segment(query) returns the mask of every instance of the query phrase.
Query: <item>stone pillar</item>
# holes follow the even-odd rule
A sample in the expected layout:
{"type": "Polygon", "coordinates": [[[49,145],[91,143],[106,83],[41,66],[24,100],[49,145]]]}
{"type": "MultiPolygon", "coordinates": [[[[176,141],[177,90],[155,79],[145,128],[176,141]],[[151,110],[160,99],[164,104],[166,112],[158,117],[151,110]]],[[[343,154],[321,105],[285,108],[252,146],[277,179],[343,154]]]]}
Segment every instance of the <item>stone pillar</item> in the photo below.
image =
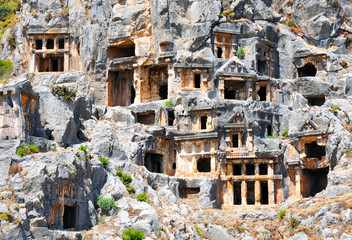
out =
{"type": "Polygon", "coordinates": [[[247,200],[246,196],[247,194],[247,188],[246,181],[242,181],[241,186],[241,197],[242,203],[240,204],[245,205],[247,205],[247,200]]]}
{"type": "Polygon", "coordinates": [[[301,168],[299,167],[295,169],[295,175],[296,191],[296,196],[299,198],[301,198],[301,168]]]}
{"type": "Polygon", "coordinates": [[[253,142],[252,129],[248,128],[247,131],[247,140],[246,147],[247,147],[249,152],[254,151],[253,144],[253,142]]]}
{"type": "Polygon", "coordinates": [[[67,52],[65,52],[64,57],[64,70],[63,68],[64,72],[70,71],[69,70],[69,53],[67,52]]]}
{"type": "Polygon", "coordinates": [[[227,195],[225,201],[225,205],[234,205],[234,198],[233,181],[231,177],[230,179],[232,180],[227,181],[227,195]]]}
{"type": "MultiPolygon", "coordinates": [[[[255,182],[255,205],[261,204],[260,203],[261,195],[260,182],[261,181],[257,180],[255,182]]],[[[257,163],[255,163],[255,178],[258,179],[259,177],[259,164],[257,163]]]]}
{"type": "Polygon", "coordinates": [[[31,52],[30,55],[30,67],[29,72],[36,72],[40,70],[38,69],[36,69],[36,59],[35,52],[31,52]]]}
{"type": "Polygon", "coordinates": [[[139,67],[134,69],[134,81],[135,95],[135,99],[134,103],[141,103],[141,93],[142,83],[142,79],[140,78],[141,72],[141,68],[139,67]]]}
{"type": "Polygon", "coordinates": [[[275,186],[273,178],[274,178],[274,164],[268,164],[268,174],[269,178],[268,183],[268,189],[269,205],[275,204],[275,186]]]}

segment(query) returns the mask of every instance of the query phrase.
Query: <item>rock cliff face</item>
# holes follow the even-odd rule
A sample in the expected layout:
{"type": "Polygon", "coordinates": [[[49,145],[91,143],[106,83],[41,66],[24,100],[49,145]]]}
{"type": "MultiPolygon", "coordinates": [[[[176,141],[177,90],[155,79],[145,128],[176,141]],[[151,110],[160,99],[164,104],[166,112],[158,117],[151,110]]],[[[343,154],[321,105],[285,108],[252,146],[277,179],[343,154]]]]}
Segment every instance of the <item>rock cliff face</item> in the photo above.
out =
{"type": "Polygon", "coordinates": [[[148,239],[352,239],[352,143],[351,139],[352,97],[351,51],[352,37],[352,3],[346,0],[298,1],[286,0],[66,0],[22,0],[15,24],[4,29],[0,51],[0,139],[0,239],[127,239],[125,231],[130,228],[142,231],[148,239]],[[9,79],[2,65],[12,62],[9,79]]]}

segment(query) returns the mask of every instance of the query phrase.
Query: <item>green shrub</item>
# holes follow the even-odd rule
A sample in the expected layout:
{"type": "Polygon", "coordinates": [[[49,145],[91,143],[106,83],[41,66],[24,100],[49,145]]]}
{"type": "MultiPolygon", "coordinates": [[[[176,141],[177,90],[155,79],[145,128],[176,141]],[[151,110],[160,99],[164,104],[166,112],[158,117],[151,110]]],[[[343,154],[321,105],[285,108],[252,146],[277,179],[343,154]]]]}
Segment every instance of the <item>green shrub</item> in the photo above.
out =
{"type": "Polygon", "coordinates": [[[165,106],[166,108],[170,108],[174,107],[174,105],[173,101],[169,100],[165,102],[165,106]]]}
{"type": "Polygon", "coordinates": [[[30,145],[28,145],[28,150],[29,148],[30,152],[34,153],[38,153],[39,151],[38,145],[34,144],[30,145]]]}
{"type": "Polygon", "coordinates": [[[128,229],[123,232],[123,237],[122,235],[123,240],[143,240],[144,238],[144,234],[143,232],[139,230],[135,230],[131,228],[128,229]]]}
{"type": "Polygon", "coordinates": [[[346,148],[344,152],[347,154],[351,153],[351,149],[349,148],[347,148],[347,150],[346,148]]]}
{"type": "Polygon", "coordinates": [[[244,57],[245,52],[244,51],[244,47],[240,47],[236,53],[236,56],[241,59],[244,57]]]}
{"type": "Polygon", "coordinates": [[[290,224],[291,228],[294,228],[300,224],[300,220],[294,217],[291,217],[290,220],[290,224]]]}
{"type": "Polygon", "coordinates": [[[288,135],[289,129],[288,128],[284,129],[284,131],[282,133],[283,138],[284,137],[288,137],[288,135]]]}
{"type": "Polygon", "coordinates": [[[279,218],[282,219],[284,218],[286,214],[286,210],[279,210],[278,215],[279,218]]]}
{"type": "Polygon", "coordinates": [[[22,143],[16,153],[18,155],[22,157],[31,153],[38,153],[39,151],[39,149],[37,145],[35,144],[30,145],[26,146],[23,144],[22,143]]]}
{"type": "Polygon", "coordinates": [[[331,112],[336,116],[337,115],[339,110],[341,111],[342,109],[337,105],[335,105],[331,104],[330,107],[331,108],[330,111],[331,112]]]}
{"type": "Polygon", "coordinates": [[[51,89],[54,94],[57,95],[58,99],[64,100],[67,101],[73,101],[76,96],[77,91],[74,91],[68,88],[64,85],[62,86],[57,86],[51,89]]]}
{"type": "Polygon", "coordinates": [[[99,160],[103,165],[103,167],[105,167],[109,165],[109,159],[101,157],[100,156],[99,160]]]}
{"type": "Polygon", "coordinates": [[[99,195],[98,194],[97,200],[97,204],[100,208],[105,210],[109,210],[113,208],[114,209],[116,208],[115,204],[115,200],[112,198],[104,198],[103,196],[99,195]]]}
{"type": "Polygon", "coordinates": [[[88,154],[88,150],[87,152],[88,146],[86,145],[82,145],[78,148],[81,152],[82,151],[86,154],[88,154]]]}
{"type": "Polygon", "coordinates": [[[126,174],[123,173],[123,170],[119,169],[116,170],[117,177],[118,175],[121,181],[125,186],[127,190],[129,193],[130,194],[135,193],[135,191],[134,187],[131,187],[130,184],[132,181],[132,177],[130,175],[126,174]]]}
{"type": "Polygon", "coordinates": [[[11,60],[9,60],[3,61],[5,60],[0,60],[0,79],[3,79],[5,77],[9,77],[11,74],[13,69],[13,65],[11,60]]]}
{"type": "Polygon", "coordinates": [[[149,198],[145,192],[141,194],[140,193],[137,197],[137,200],[143,202],[147,202],[148,198],[149,198]]]}

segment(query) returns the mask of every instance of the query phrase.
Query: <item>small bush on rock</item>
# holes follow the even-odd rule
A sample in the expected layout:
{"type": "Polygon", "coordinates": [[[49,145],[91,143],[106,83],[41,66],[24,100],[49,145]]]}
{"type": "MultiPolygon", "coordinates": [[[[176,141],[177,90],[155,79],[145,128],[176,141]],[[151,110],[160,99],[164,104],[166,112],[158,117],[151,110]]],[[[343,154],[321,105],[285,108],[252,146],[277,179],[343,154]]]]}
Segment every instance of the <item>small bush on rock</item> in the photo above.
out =
{"type": "Polygon", "coordinates": [[[294,228],[300,224],[300,220],[294,217],[292,217],[291,216],[290,221],[291,228],[294,228]]]}
{"type": "Polygon", "coordinates": [[[102,157],[100,157],[99,160],[103,165],[103,167],[105,167],[109,165],[109,159],[102,157]]]}
{"type": "Polygon", "coordinates": [[[143,240],[144,238],[144,234],[143,232],[139,230],[135,230],[131,228],[128,229],[123,232],[123,237],[122,235],[123,240],[143,240]]]}
{"type": "Polygon", "coordinates": [[[282,219],[284,218],[286,214],[286,210],[279,210],[278,215],[279,218],[282,219]]]}
{"type": "Polygon", "coordinates": [[[288,134],[289,130],[287,127],[282,133],[283,138],[284,137],[288,137],[288,134]]]}
{"type": "Polygon", "coordinates": [[[15,175],[17,173],[21,173],[22,169],[22,167],[16,163],[12,165],[9,167],[9,175],[15,175]]]}
{"type": "Polygon", "coordinates": [[[98,194],[97,200],[97,204],[101,209],[105,210],[109,210],[113,208],[114,209],[116,208],[115,204],[115,200],[112,198],[104,198],[103,196],[99,195],[98,194]]]}
{"type": "Polygon", "coordinates": [[[67,101],[73,101],[76,96],[77,91],[74,91],[68,88],[64,85],[62,86],[57,86],[53,88],[52,87],[52,91],[56,96],[57,94],[58,99],[64,100],[67,101]]]}
{"type": "Polygon", "coordinates": [[[131,187],[130,184],[132,181],[132,177],[130,175],[126,174],[123,173],[123,170],[119,169],[116,170],[117,177],[118,175],[121,181],[125,186],[127,190],[129,193],[130,194],[135,193],[135,191],[134,187],[131,187]]]}
{"type": "Polygon", "coordinates": [[[165,106],[166,108],[170,108],[174,107],[174,104],[172,100],[169,100],[165,102],[165,106]]]}
{"type": "Polygon", "coordinates": [[[137,197],[137,200],[140,201],[147,202],[148,198],[149,198],[146,193],[141,193],[143,194],[139,194],[137,197]]]}
{"type": "Polygon", "coordinates": [[[35,144],[30,145],[26,146],[23,144],[22,143],[16,153],[18,155],[22,157],[31,153],[38,153],[39,151],[39,149],[37,145],[35,144]]]}

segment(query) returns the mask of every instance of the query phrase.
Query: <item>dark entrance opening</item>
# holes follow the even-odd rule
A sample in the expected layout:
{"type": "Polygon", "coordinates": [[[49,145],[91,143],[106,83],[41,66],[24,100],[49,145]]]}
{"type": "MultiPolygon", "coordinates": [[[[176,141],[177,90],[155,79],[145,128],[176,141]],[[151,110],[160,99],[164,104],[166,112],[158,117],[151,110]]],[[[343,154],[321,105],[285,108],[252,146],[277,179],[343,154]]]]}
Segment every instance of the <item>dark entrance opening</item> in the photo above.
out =
{"type": "Polygon", "coordinates": [[[260,188],[261,194],[260,203],[263,204],[269,204],[268,193],[268,182],[266,181],[260,181],[260,188]]]}
{"type": "Polygon", "coordinates": [[[312,76],[312,77],[316,76],[316,71],[317,73],[316,67],[311,63],[307,63],[306,65],[302,67],[297,69],[298,71],[298,76],[301,77],[312,76]]]}
{"type": "Polygon", "coordinates": [[[313,169],[303,169],[303,181],[302,196],[305,197],[312,197],[326,188],[327,184],[327,176],[329,172],[329,167],[325,167],[327,168],[313,169]]]}
{"type": "Polygon", "coordinates": [[[326,147],[317,145],[317,142],[313,142],[309,144],[305,144],[305,153],[307,158],[318,158],[320,161],[322,157],[326,155],[325,148],[326,147]]]}
{"type": "Polygon", "coordinates": [[[229,80],[231,81],[225,81],[224,84],[225,84],[224,91],[224,98],[227,99],[246,100],[247,98],[246,82],[239,82],[233,81],[229,80]]]}
{"type": "Polygon", "coordinates": [[[159,95],[161,99],[167,99],[168,97],[168,86],[167,84],[165,85],[161,85],[159,89],[159,95]]]}
{"type": "Polygon", "coordinates": [[[325,101],[325,96],[317,96],[313,97],[307,97],[309,107],[310,106],[320,106],[324,105],[325,101]]]}
{"type": "Polygon", "coordinates": [[[207,129],[207,116],[201,116],[201,128],[202,130],[207,129]]]}
{"type": "Polygon", "coordinates": [[[122,71],[111,71],[110,70],[108,80],[109,78],[108,87],[108,105],[111,106],[128,106],[134,103],[135,97],[135,91],[133,83],[134,79],[134,71],[132,70],[124,70],[122,71]]]}
{"type": "Polygon", "coordinates": [[[239,135],[237,134],[233,134],[232,137],[232,147],[234,148],[238,148],[239,146],[239,135]]]}
{"type": "Polygon", "coordinates": [[[267,136],[272,136],[272,126],[271,125],[267,125],[267,136]]]}
{"type": "Polygon", "coordinates": [[[190,199],[196,198],[200,191],[200,187],[196,187],[192,188],[179,186],[178,191],[179,189],[179,194],[180,198],[185,199],[185,198],[190,199]]]}
{"type": "Polygon", "coordinates": [[[147,125],[151,125],[155,123],[155,112],[153,111],[149,112],[141,113],[137,113],[137,117],[136,122],[140,122],[139,123],[147,125]]]}
{"type": "Polygon", "coordinates": [[[144,160],[144,166],[149,170],[147,171],[158,173],[162,173],[162,169],[163,155],[161,154],[152,153],[146,152],[144,160]]]}
{"type": "Polygon", "coordinates": [[[49,49],[54,49],[54,40],[52,39],[47,39],[47,41],[46,48],[49,49]]]}
{"type": "Polygon", "coordinates": [[[197,164],[197,168],[198,172],[210,172],[211,170],[211,159],[209,158],[200,158],[199,160],[198,158],[197,164]]]}
{"type": "Polygon", "coordinates": [[[242,165],[240,164],[233,164],[233,175],[235,176],[242,175],[242,165]]]}
{"type": "Polygon", "coordinates": [[[255,168],[254,164],[247,164],[245,165],[246,169],[246,175],[255,175],[255,168]]]}
{"type": "Polygon", "coordinates": [[[198,73],[197,72],[194,76],[194,88],[200,88],[201,80],[201,75],[198,73]]]}
{"type": "Polygon", "coordinates": [[[65,40],[63,39],[59,39],[59,49],[64,49],[65,47],[65,40]]]}
{"type": "Polygon", "coordinates": [[[131,87],[131,91],[130,89],[131,93],[131,96],[130,103],[133,104],[135,100],[135,96],[136,94],[135,89],[132,83],[131,87]]]}
{"type": "Polygon", "coordinates": [[[255,203],[255,182],[253,181],[248,181],[246,182],[247,186],[247,204],[250,205],[254,205],[255,203]]]}
{"type": "Polygon", "coordinates": [[[36,42],[36,50],[41,50],[43,45],[43,43],[41,39],[37,39],[36,42]]]}
{"type": "Polygon", "coordinates": [[[259,164],[259,175],[267,175],[268,173],[268,164],[259,164]]]}
{"type": "Polygon", "coordinates": [[[225,99],[236,99],[236,91],[228,88],[225,88],[224,96],[225,94],[225,99]]]}
{"type": "Polygon", "coordinates": [[[222,58],[223,51],[222,47],[217,47],[217,58],[222,58]]]}
{"type": "Polygon", "coordinates": [[[51,67],[51,71],[55,72],[58,71],[58,59],[52,59],[51,62],[52,66],[51,67]]]}
{"type": "Polygon", "coordinates": [[[174,121],[175,117],[174,115],[174,111],[168,111],[168,126],[173,126],[174,121]]]}
{"type": "Polygon", "coordinates": [[[258,95],[260,99],[260,101],[267,101],[266,96],[266,87],[260,87],[259,92],[258,90],[258,95]]]}
{"type": "Polygon", "coordinates": [[[133,41],[128,39],[124,42],[116,46],[110,46],[109,49],[109,55],[110,59],[117,58],[130,57],[135,56],[135,45],[133,41]]]}
{"type": "Polygon", "coordinates": [[[242,203],[241,190],[241,186],[242,182],[236,182],[236,180],[233,184],[234,200],[234,205],[241,205],[242,203]]]}
{"type": "Polygon", "coordinates": [[[75,228],[76,226],[76,216],[77,208],[72,206],[69,206],[65,205],[64,207],[63,224],[63,228],[66,229],[75,228]]]}

